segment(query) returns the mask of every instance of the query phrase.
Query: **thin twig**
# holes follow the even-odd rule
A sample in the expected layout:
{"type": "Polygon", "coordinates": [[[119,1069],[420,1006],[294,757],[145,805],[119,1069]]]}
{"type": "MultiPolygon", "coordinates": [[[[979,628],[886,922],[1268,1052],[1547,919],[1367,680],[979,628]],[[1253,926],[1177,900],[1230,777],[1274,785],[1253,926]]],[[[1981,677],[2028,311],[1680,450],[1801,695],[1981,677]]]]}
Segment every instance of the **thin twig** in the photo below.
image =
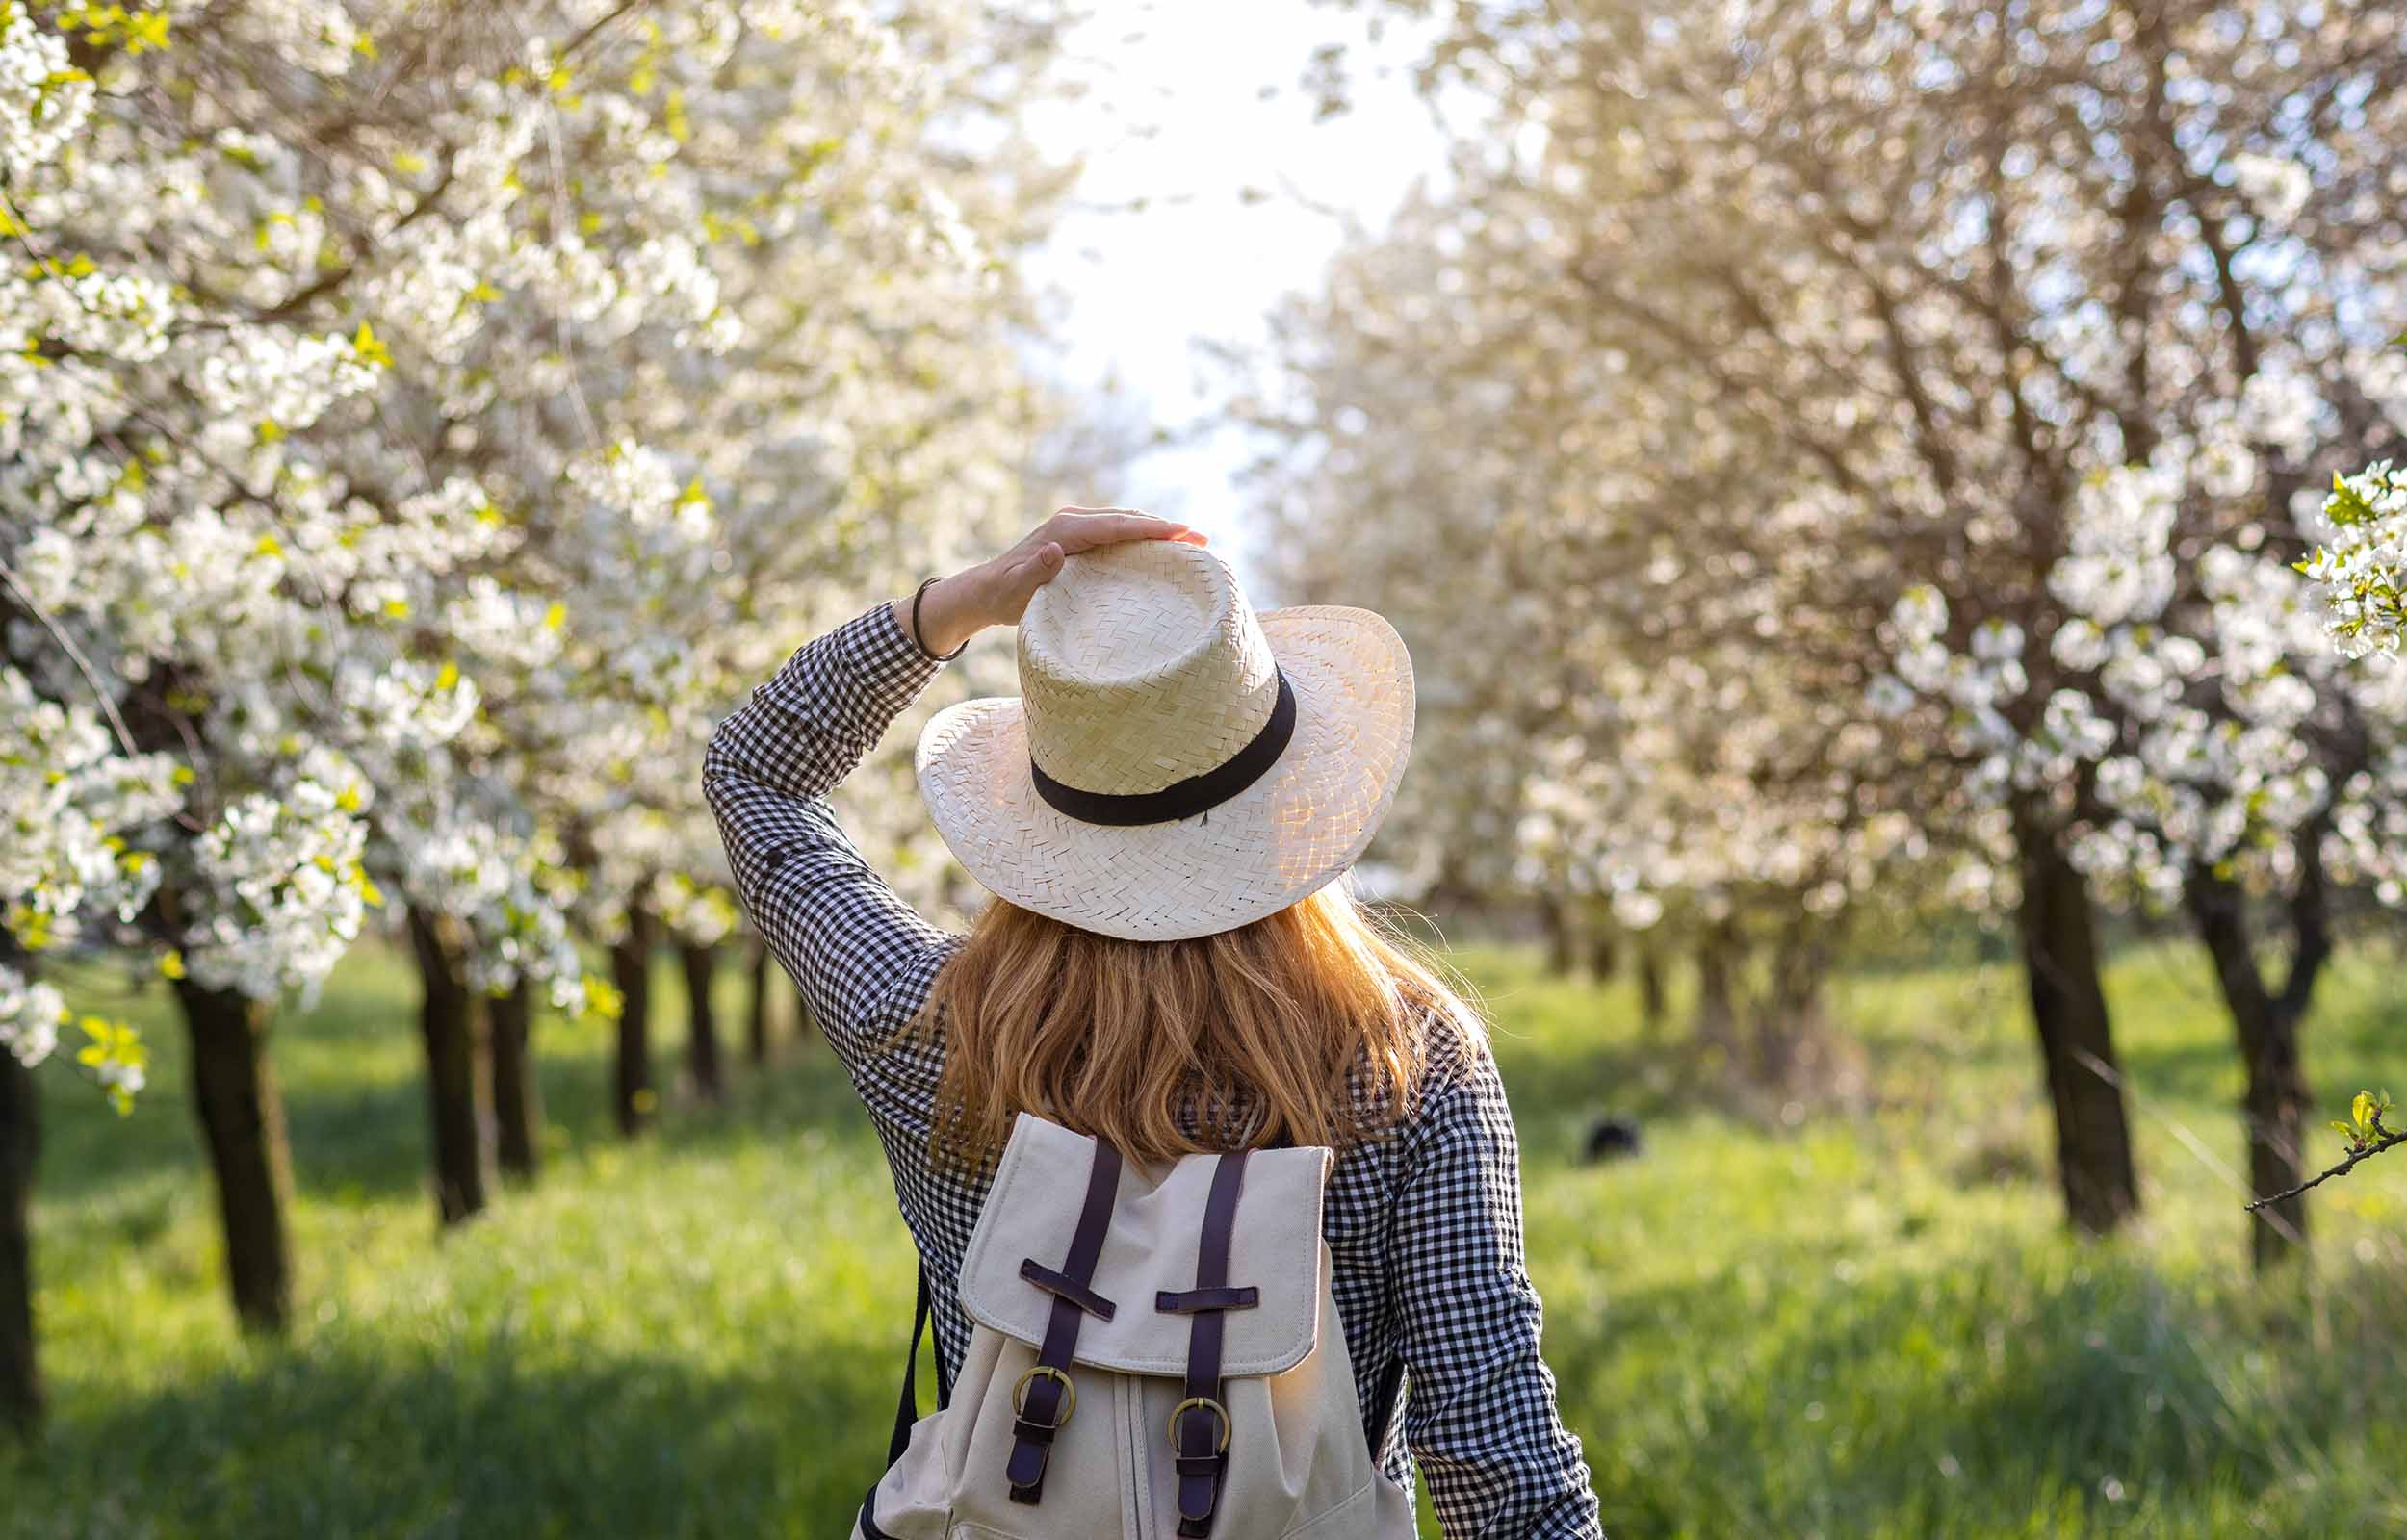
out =
{"type": "Polygon", "coordinates": [[[652,0],[625,0],[622,4],[590,24],[560,47],[557,55],[563,60],[572,57],[581,51],[588,41],[622,18],[634,13],[647,8],[652,0]]]}
{"type": "Polygon", "coordinates": [[[30,615],[46,629],[77,668],[91,690],[112,728],[123,754],[130,758],[139,754],[127,726],[118,711],[114,699],[81,648],[57,621],[40,606],[6,561],[0,561],[0,578],[30,615]]]}
{"type": "Polygon", "coordinates": [[[2384,1130],[2377,1116],[2372,1124],[2377,1139],[2356,1149],[2341,1162],[2313,1178],[2277,1194],[2257,1199],[2245,1205],[2248,1211],[2255,1212],[2297,1196],[2325,1182],[2345,1174],[2362,1162],[2375,1155],[2407,1142],[2407,1131],[2392,1132],[2384,1130]]]}

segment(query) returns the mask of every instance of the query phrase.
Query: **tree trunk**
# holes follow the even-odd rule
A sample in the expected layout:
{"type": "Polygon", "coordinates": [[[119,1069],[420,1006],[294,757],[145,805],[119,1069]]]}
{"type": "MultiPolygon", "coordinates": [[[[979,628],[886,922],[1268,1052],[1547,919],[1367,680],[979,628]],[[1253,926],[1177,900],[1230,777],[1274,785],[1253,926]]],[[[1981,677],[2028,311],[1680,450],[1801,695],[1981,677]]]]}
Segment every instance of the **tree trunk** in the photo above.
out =
{"type": "Polygon", "coordinates": [[[290,1161],[280,1096],[266,1052],[272,1007],[231,990],[208,988],[187,978],[174,983],[191,1039],[193,1091],[212,1164],[223,1228],[228,1279],[238,1319],[246,1330],[279,1335],[288,1324],[292,1302],[290,1260],[285,1217],[291,1191],[290,1161]]]}
{"type": "Polygon", "coordinates": [[[1799,920],[1785,927],[1771,958],[1769,989],[1757,1017],[1755,1040],[1756,1072],[1766,1086],[1787,1087],[1799,1065],[1800,1047],[1819,1023],[1825,961],[1825,950],[1807,923],[1799,920]]]}
{"type": "Polygon", "coordinates": [[[1558,896],[1547,894],[1539,898],[1540,913],[1546,937],[1546,968],[1549,975],[1558,978],[1569,976],[1577,966],[1576,930],[1571,913],[1571,906],[1558,896]]]}
{"type": "Polygon", "coordinates": [[[2093,910],[2084,880],[2059,848],[2053,831],[2028,815],[2016,821],[2022,892],[2017,916],[2019,940],[2056,1126],[2058,1166],[2068,1219],[2078,1229],[2094,1234],[2109,1234],[2135,1213],[2139,1205],[2127,1113],[2097,956],[2093,910]]]}
{"type": "Polygon", "coordinates": [[[1599,921],[1593,925],[1590,935],[1588,951],[1590,971],[1599,986],[1611,983],[1618,972],[1618,953],[1612,929],[1599,921]]]}
{"type": "Polygon", "coordinates": [[[1668,998],[1660,951],[1657,945],[1650,941],[1638,947],[1637,967],[1643,1028],[1649,1040],[1660,1039],[1668,1017],[1668,998]]]}
{"type": "Polygon", "coordinates": [[[32,1072],[5,1048],[0,1048],[0,1433],[30,1437],[40,1421],[44,1398],[35,1350],[31,1259],[30,1205],[39,1147],[39,1109],[32,1072]]]}
{"type": "Polygon", "coordinates": [[[611,949],[612,977],[622,1002],[617,1026],[614,1104],[617,1126],[624,1137],[634,1137],[647,1127],[657,1107],[649,1050],[650,962],[658,930],[651,914],[639,906],[630,906],[626,934],[611,949]]]}
{"type": "Polygon", "coordinates": [[[751,1063],[757,1066],[765,1065],[770,1057],[772,1035],[772,988],[779,971],[765,941],[756,938],[750,964],[750,993],[748,1014],[748,1050],[751,1063]]]}
{"type": "Polygon", "coordinates": [[[1739,941],[1735,925],[1727,919],[1716,922],[1700,937],[1695,957],[1698,989],[1695,1034],[1700,1045],[1728,1053],[1736,1047],[1737,1008],[1735,971],[1739,954],[1739,941]]]}
{"type": "Polygon", "coordinates": [[[531,987],[523,975],[508,992],[488,999],[486,1008],[499,1168],[505,1177],[529,1185],[538,1176],[543,1116],[540,1090],[531,1046],[534,1006],[531,987]]]}
{"type": "Polygon", "coordinates": [[[680,944],[678,948],[686,984],[688,1006],[688,1068],[697,1095],[706,1102],[718,1103],[725,1099],[722,1062],[712,990],[717,948],[709,945],[680,944]]]}
{"type": "MultiPolygon", "coordinates": [[[[2192,870],[2185,883],[2185,901],[2215,968],[2218,986],[2232,1019],[2246,1075],[2242,1102],[2252,1196],[2264,1197],[2297,1187],[2304,1178],[2305,1129],[2312,1099],[2303,1065],[2299,1030],[2317,976],[2329,951],[2319,861],[2310,857],[2303,866],[2300,890],[2291,907],[2295,938],[2290,975],[2279,994],[2269,988],[2258,964],[2247,932],[2245,895],[2237,884],[2207,871],[2192,870]]],[[[2253,1214],[2251,1244],[2253,1263],[2260,1272],[2304,1255],[2308,1225],[2306,1194],[2300,1194],[2253,1214]]]]}
{"type": "MultiPolygon", "coordinates": [[[[2245,1024],[2239,1028],[2247,1072],[2243,1108],[2249,1149],[2249,1176],[2253,1195],[2267,1195],[2295,1188],[2305,1179],[2303,1155],[2311,1095],[2302,1061],[2296,1021],[2279,1013],[2253,1033],[2245,1024]]],[[[2288,1260],[2304,1258],[2308,1225],[2306,1194],[2300,1193],[2254,1213],[2251,1233],[2252,1263],[2261,1273],[2288,1260]]]]}
{"type": "Polygon", "coordinates": [[[482,1106],[478,1038],[479,1002],[468,985],[453,920],[411,906],[406,919],[422,981],[421,1029],[426,1051],[436,1202],[441,1224],[455,1225],[482,1210],[487,1202],[486,1114],[482,1106]]]}

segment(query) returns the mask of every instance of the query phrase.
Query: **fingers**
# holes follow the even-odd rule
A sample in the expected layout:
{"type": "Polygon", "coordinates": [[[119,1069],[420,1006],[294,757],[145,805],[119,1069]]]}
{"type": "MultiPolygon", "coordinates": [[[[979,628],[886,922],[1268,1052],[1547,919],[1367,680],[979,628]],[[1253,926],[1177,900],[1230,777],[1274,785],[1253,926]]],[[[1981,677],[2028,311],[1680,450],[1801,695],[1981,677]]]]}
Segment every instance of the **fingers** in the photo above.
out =
{"type": "Polygon", "coordinates": [[[1183,525],[1129,509],[1070,506],[1059,509],[1043,532],[1070,554],[1132,540],[1160,539],[1202,545],[1204,539],[1183,525]]]}
{"type": "Polygon", "coordinates": [[[1112,509],[1064,509],[1048,532],[1072,552],[1134,539],[1166,538],[1183,527],[1135,510],[1112,509]]]}

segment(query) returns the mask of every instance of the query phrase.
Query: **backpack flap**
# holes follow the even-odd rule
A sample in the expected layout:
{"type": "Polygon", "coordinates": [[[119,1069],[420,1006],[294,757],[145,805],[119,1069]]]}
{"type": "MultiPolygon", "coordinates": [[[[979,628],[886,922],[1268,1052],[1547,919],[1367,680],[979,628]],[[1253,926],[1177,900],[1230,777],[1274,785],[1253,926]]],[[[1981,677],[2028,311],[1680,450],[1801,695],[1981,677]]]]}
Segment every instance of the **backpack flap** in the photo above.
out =
{"type": "MultiPolygon", "coordinates": [[[[1218,1159],[1209,1155],[1185,1158],[1161,1170],[1125,1167],[1090,1289],[1112,1308],[1108,1319],[1089,1314],[1077,1336],[1074,1361],[1122,1373],[1177,1376],[1187,1369],[1192,1316],[1158,1308],[1158,1296],[1196,1288],[1202,1222],[1218,1159]]],[[[1256,1150],[1248,1158],[1236,1212],[1228,1276],[1229,1287],[1256,1291],[1252,1306],[1226,1311],[1222,1374],[1232,1377],[1279,1374],[1294,1367],[1314,1351],[1320,1311],[1323,1190],[1333,1158],[1325,1147],[1256,1150]]],[[[1025,1265],[1057,1270],[1070,1250],[1095,1141],[1026,1114],[1019,1116],[966,1256],[960,1278],[961,1303],[973,1322],[1034,1347],[1044,1340],[1055,1296],[1022,1275],[1025,1265]]]]}

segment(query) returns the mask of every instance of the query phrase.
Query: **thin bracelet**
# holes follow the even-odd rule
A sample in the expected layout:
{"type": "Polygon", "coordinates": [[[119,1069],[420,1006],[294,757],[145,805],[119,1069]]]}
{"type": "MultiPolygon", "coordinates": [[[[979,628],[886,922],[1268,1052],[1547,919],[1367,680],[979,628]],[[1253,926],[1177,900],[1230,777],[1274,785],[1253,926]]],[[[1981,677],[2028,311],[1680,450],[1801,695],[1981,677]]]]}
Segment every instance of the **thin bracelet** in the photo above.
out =
{"type": "Polygon", "coordinates": [[[967,639],[950,653],[940,654],[932,653],[921,638],[920,622],[920,606],[924,594],[940,579],[937,576],[924,578],[915,592],[911,607],[910,628],[911,639],[923,657],[931,661],[945,662],[959,657],[968,646],[967,639]]]}

